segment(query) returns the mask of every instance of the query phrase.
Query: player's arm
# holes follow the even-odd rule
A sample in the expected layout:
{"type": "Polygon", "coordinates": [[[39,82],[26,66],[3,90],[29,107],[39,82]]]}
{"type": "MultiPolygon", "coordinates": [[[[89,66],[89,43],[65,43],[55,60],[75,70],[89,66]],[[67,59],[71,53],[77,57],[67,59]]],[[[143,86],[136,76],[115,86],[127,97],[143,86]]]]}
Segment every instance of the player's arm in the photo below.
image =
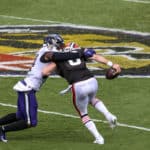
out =
{"type": "Polygon", "coordinates": [[[45,62],[44,63],[52,61],[56,62],[61,61],[65,61],[71,59],[81,58],[83,55],[83,53],[81,52],[47,52],[42,56],[41,57],[41,62],[45,62]]]}
{"type": "Polygon", "coordinates": [[[85,57],[87,57],[89,59],[97,61],[97,62],[105,64],[109,66],[110,67],[114,68],[116,71],[116,73],[120,73],[121,71],[120,65],[118,64],[116,64],[111,61],[107,59],[101,55],[96,54],[95,50],[93,49],[85,49],[84,52],[85,57]]]}
{"type": "Polygon", "coordinates": [[[120,73],[121,71],[120,65],[118,64],[116,64],[102,56],[97,54],[94,54],[90,59],[94,60],[101,63],[108,65],[110,67],[114,68],[116,71],[116,73],[120,73]]]}
{"type": "Polygon", "coordinates": [[[56,69],[56,65],[53,61],[52,63],[50,63],[43,68],[42,71],[42,75],[44,76],[48,76],[56,69]]]}

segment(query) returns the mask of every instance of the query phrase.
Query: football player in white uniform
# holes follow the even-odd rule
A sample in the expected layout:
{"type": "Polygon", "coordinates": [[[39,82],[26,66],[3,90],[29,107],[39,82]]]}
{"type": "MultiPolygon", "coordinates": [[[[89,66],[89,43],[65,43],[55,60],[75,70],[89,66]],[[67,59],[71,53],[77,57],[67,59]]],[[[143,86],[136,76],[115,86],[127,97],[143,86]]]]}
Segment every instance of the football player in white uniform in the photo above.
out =
{"type": "Polygon", "coordinates": [[[45,81],[47,77],[48,76],[43,76],[42,71],[43,68],[53,61],[59,61],[71,59],[81,57],[81,54],[77,53],[65,52],[58,52],[59,49],[63,49],[64,47],[64,42],[61,36],[57,34],[50,34],[44,39],[44,43],[42,48],[37,52],[36,57],[30,71],[27,74],[25,78],[17,83],[13,88],[18,94],[17,108],[17,112],[9,114],[1,118],[0,119],[0,141],[5,142],[7,142],[6,135],[5,133],[11,131],[16,131],[25,129],[31,127],[35,127],[37,124],[37,113],[38,103],[35,95],[45,81]],[[46,59],[43,59],[43,56],[46,56],[46,59]]]}
{"type": "Polygon", "coordinates": [[[103,114],[108,121],[111,127],[115,127],[116,125],[117,117],[111,113],[100,99],[96,98],[96,94],[98,89],[98,83],[96,79],[86,66],[85,60],[89,59],[88,58],[107,65],[112,67],[112,68],[116,69],[116,72],[119,73],[121,72],[120,66],[117,64],[113,64],[113,63],[102,56],[97,54],[96,53],[93,49],[88,49],[80,48],[74,43],[70,43],[66,49],[64,50],[71,51],[75,51],[80,52],[80,51],[84,53],[83,57],[75,59],[76,60],[69,60],[61,62],[58,62],[50,64],[43,69],[43,75],[47,75],[53,71],[55,69],[57,69],[58,74],[60,75],[67,80],[70,86],[69,87],[65,92],[71,88],[72,92],[73,102],[74,106],[78,113],[82,121],[82,122],[95,138],[94,143],[100,144],[104,144],[104,139],[97,129],[94,122],[91,120],[88,114],[88,105],[90,104],[96,109],[103,114]]]}

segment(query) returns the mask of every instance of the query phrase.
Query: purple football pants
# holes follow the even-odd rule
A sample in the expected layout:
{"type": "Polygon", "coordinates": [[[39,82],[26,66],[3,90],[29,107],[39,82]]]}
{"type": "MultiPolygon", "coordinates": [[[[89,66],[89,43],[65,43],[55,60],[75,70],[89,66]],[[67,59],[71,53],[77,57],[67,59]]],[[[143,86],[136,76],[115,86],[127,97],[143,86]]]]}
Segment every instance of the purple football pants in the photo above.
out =
{"type": "Polygon", "coordinates": [[[17,110],[16,115],[18,119],[22,119],[26,121],[29,126],[36,126],[37,124],[37,112],[38,106],[35,94],[37,92],[33,90],[26,92],[18,92],[18,99],[17,110]]]}

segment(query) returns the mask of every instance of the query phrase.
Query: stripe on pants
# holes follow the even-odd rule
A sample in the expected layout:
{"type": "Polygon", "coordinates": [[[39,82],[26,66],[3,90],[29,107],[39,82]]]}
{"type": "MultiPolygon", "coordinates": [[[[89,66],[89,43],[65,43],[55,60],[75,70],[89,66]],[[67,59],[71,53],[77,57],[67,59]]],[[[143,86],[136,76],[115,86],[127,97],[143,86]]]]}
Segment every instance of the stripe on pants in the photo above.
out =
{"type": "Polygon", "coordinates": [[[27,122],[29,126],[31,123],[29,109],[29,98],[27,93],[25,93],[25,106],[27,118],[27,122]]]}

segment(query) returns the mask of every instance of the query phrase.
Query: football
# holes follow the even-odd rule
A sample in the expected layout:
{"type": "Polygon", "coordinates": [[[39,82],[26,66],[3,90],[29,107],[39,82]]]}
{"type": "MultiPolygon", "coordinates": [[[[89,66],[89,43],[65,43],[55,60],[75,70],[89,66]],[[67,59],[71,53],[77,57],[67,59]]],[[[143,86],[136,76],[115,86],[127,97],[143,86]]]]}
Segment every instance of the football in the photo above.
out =
{"type": "Polygon", "coordinates": [[[112,80],[110,79],[112,79],[116,78],[119,74],[120,73],[116,73],[116,70],[112,68],[110,68],[108,69],[107,70],[105,75],[106,79],[112,80]]]}

